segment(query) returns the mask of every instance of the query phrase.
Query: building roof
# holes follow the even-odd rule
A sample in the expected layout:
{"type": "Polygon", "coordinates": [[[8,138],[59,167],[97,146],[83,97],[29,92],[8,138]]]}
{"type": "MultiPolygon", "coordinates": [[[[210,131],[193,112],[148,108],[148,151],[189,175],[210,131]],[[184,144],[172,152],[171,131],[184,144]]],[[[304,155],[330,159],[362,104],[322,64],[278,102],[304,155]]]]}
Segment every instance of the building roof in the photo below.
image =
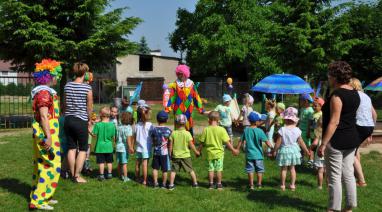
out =
{"type": "Polygon", "coordinates": [[[174,60],[180,61],[181,59],[176,57],[166,56],[149,55],[142,54],[129,54],[129,55],[121,56],[122,57],[126,57],[130,55],[131,55],[144,56],[153,57],[165,59],[174,60]]]}
{"type": "Polygon", "coordinates": [[[12,71],[10,68],[12,67],[11,63],[3,61],[4,60],[0,60],[0,71],[12,71]]]}

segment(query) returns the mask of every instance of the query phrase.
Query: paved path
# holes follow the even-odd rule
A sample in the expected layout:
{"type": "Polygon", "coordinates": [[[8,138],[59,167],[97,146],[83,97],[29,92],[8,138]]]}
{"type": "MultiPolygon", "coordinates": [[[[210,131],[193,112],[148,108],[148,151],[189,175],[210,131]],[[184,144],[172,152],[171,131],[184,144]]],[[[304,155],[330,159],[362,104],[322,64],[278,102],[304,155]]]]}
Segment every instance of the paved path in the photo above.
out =
{"type": "Polygon", "coordinates": [[[382,154],[382,144],[378,143],[374,143],[362,148],[360,148],[360,153],[363,154],[367,154],[371,152],[372,151],[376,151],[382,154]]]}

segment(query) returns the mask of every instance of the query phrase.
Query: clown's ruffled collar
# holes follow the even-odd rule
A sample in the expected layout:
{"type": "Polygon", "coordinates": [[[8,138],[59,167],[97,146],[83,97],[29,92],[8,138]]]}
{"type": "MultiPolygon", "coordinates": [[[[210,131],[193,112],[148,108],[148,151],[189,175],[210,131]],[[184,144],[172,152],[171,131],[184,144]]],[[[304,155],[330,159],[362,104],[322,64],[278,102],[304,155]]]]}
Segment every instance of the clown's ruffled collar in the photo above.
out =
{"type": "Polygon", "coordinates": [[[184,82],[177,79],[176,81],[177,85],[177,86],[182,88],[185,87],[189,87],[193,86],[193,81],[189,79],[188,79],[185,81],[184,82]]]}
{"type": "Polygon", "coordinates": [[[33,89],[32,89],[31,93],[32,99],[33,99],[35,95],[39,92],[43,90],[45,90],[50,91],[48,92],[52,95],[56,95],[57,93],[54,89],[49,87],[49,86],[44,85],[40,85],[38,86],[33,89]]]}

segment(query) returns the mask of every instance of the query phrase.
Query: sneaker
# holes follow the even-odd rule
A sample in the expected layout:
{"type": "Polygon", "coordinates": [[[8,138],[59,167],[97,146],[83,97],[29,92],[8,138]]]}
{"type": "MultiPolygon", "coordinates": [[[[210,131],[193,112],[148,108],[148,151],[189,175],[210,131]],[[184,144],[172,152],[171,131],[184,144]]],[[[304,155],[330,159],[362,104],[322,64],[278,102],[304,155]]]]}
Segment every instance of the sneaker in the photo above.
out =
{"type": "Polygon", "coordinates": [[[160,187],[159,183],[154,183],[153,188],[156,189],[160,188],[160,187]]]}
{"type": "Polygon", "coordinates": [[[322,190],[324,188],[322,186],[318,186],[318,190],[322,190]]]}
{"type": "Polygon", "coordinates": [[[131,180],[127,177],[122,177],[122,181],[125,182],[129,182],[131,180]]]}
{"type": "Polygon", "coordinates": [[[220,182],[220,184],[217,184],[217,189],[221,191],[222,189],[223,191],[223,186],[220,182]]]}
{"type": "Polygon", "coordinates": [[[254,185],[249,185],[249,190],[254,191],[255,189],[254,185]]]}
{"type": "Polygon", "coordinates": [[[262,187],[261,183],[260,185],[259,183],[257,186],[258,189],[261,189],[262,187]]]}
{"type": "Polygon", "coordinates": [[[48,202],[48,204],[52,205],[57,204],[58,204],[58,200],[52,199],[51,198],[48,202]]]}
{"type": "Polygon", "coordinates": [[[162,189],[167,189],[167,185],[165,184],[163,184],[159,187],[162,189]]]}
{"type": "Polygon", "coordinates": [[[100,175],[97,177],[99,181],[104,181],[105,180],[105,176],[104,175],[100,175]]]}
{"type": "Polygon", "coordinates": [[[29,210],[37,210],[35,209],[42,210],[54,210],[54,207],[51,206],[47,204],[41,205],[37,205],[29,204],[29,210]]]}
{"type": "Polygon", "coordinates": [[[112,179],[112,173],[108,173],[106,176],[106,179],[112,179]]]}
{"type": "Polygon", "coordinates": [[[215,187],[214,183],[209,183],[209,189],[212,189],[210,190],[215,189],[215,187]]]}
{"type": "Polygon", "coordinates": [[[168,187],[168,191],[169,190],[171,191],[175,189],[175,185],[169,185],[168,187]]]}
{"type": "Polygon", "coordinates": [[[199,187],[197,183],[196,183],[192,185],[192,188],[198,188],[199,187]]]}

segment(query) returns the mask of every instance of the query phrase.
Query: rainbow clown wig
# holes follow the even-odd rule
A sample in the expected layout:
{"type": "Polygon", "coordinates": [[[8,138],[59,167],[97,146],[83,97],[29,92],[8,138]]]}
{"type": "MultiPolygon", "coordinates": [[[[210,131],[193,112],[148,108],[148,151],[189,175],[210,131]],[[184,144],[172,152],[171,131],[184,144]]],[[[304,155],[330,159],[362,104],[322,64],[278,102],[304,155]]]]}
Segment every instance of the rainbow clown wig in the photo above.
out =
{"type": "Polygon", "coordinates": [[[40,63],[36,63],[35,66],[35,70],[33,74],[34,79],[37,84],[42,85],[48,84],[50,82],[55,78],[56,80],[60,80],[62,75],[62,70],[61,63],[55,60],[49,59],[43,59],[40,63]]]}

